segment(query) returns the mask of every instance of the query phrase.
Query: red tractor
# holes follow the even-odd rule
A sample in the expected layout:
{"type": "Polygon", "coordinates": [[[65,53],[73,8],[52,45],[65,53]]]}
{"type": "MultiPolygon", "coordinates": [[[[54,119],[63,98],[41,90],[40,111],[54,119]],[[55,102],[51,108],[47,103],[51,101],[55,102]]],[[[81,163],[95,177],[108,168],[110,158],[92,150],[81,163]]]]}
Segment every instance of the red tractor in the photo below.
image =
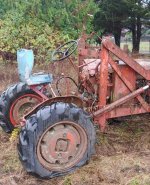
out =
{"type": "MultiPolygon", "coordinates": [[[[69,94],[65,96],[57,96],[49,99],[41,103],[27,114],[22,121],[23,126],[20,134],[18,148],[20,160],[27,171],[38,175],[42,177],[49,178],[67,174],[86,163],[94,152],[95,134],[94,124],[99,125],[102,132],[105,132],[107,120],[120,117],[150,112],[150,98],[149,83],[150,77],[149,64],[145,62],[140,63],[135,61],[107,38],[102,39],[101,48],[89,45],[87,41],[90,38],[86,35],[84,33],[78,42],[72,41],[61,46],[53,53],[53,60],[55,61],[62,60],[70,56],[78,45],[78,65],[76,65],[70,60],[78,75],[78,93],[73,95],[69,94]]],[[[70,78],[71,82],[74,79],[70,78]]]]}

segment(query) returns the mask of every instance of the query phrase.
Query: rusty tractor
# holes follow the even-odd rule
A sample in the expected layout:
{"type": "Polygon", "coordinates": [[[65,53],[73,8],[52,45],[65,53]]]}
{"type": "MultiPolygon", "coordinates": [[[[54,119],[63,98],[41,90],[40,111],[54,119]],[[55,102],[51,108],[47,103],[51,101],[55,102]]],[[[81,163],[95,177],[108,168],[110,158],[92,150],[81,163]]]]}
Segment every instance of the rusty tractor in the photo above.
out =
{"type": "Polygon", "coordinates": [[[87,41],[91,36],[84,34],[78,41],[72,41],[57,48],[53,54],[53,60],[56,61],[63,60],[71,55],[77,44],[78,46],[78,65],[69,60],[78,74],[78,93],[73,95],[69,94],[65,96],[57,96],[46,100],[38,105],[24,116],[22,123],[23,126],[19,137],[18,150],[20,159],[23,165],[28,172],[35,173],[41,177],[48,178],[64,175],[73,171],[86,163],[94,152],[95,134],[94,124],[99,125],[102,132],[105,132],[107,120],[120,117],[150,112],[150,98],[149,83],[150,77],[149,64],[145,62],[134,61],[130,56],[123,51],[107,38],[102,39],[101,48],[89,45],[87,41]]]}

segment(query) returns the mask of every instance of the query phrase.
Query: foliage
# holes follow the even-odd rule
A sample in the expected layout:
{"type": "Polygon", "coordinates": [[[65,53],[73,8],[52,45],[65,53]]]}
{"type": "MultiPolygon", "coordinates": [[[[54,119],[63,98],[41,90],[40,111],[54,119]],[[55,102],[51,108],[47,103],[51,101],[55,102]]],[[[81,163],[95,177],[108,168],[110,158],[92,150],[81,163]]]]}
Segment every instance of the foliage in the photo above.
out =
{"type": "Polygon", "coordinates": [[[134,52],[138,52],[139,51],[140,39],[142,35],[142,26],[148,26],[149,24],[150,16],[149,11],[150,13],[150,2],[147,0],[125,0],[127,8],[129,9],[129,13],[128,18],[125,23],[125,27],[129,28],[131,30],[132,34],[132,39],[133,47],[132,51],[134,52]]]}
{"type": "MultiPolygon", "coordinates": [[[[23,21],[23,17],[22,15],[10,14],[2,21],[1,20],[0,39],[1,41],[0,46],[0,50],[3,51],[8,51],[14,53],[16,53],[17,49],[24,48],[29,49],[33,49],[35,54],[37,55],[37,60],[41,61],[46,60],[45,56],[47,56],[48,52],[56,48],[58,43],[61,43],[66,41],[70,38],[66,35],[63,36],[62,33],[56,30],[54,32],[54,28],[51,27],[47,24],[43,22],[40,22],[36,19],[25,22],[23,21]]],[[[49,60],[51,59],[46,59],[49,60]]]]}
{"type": "Polygon", "coordinates": [[[70,39],[77,39],[81,33],[83,29],[83,22],[87,28],[87,32],[91,32],[93,29],[92,21],[92,17],[86,14],[94,14],[97,9],[97,7],[93,0],[56,0],[28,0],[24,1],[20,0],[4,0],[6,1],[0,0],[0,51],[8,51],[16,54],[16,50],[20,48],[29,48],[34,49],[35,54],[37,54],[38,60],[45,60],[45,56],[52,50],[57,47],[57,45],[70,39]]]}
{"type": "Polygon", "coordinates": [[[114,1],[108,0],[94,0],[98,3],[99,9],[99,11],[95,14],[94,21],[94,25],[96,30],[103,30],[103,33],[111,33],[113,34],[115,38],[116,44],[120,45],[120,40],[121,32],[122,28],[127,28],[131,30],[132,32],[133,50],[138,51],[139,51],[139,46],[141,35],[141,31],[142,25],[149,25],[150,13],[149,15],[150,9],[150,4],[149,0],[112,0],[114,1]]]}
{"type": "Polygon", "coordinates": [[[117,45],[120,45],[120,41],[121,31],[123,27],[123,21],[127,18],[128,10],[126,5],[124,1],[125,0],[101,0],[99,1],[95,1],[97,2],[99,7],[99,11],[95,14],[94,21],[94,26],[96,31],[101,30],[102,30],[102,34],[107,33],[111,33],[114,35],[115,39],[117,45]]]}
{"type": "Polygon", "coordinates": [[[15,128],[11,134],[10,138],[9,139],[10,142],[14,142],[18,137],[20,130],[20,128],[15,128]]]}

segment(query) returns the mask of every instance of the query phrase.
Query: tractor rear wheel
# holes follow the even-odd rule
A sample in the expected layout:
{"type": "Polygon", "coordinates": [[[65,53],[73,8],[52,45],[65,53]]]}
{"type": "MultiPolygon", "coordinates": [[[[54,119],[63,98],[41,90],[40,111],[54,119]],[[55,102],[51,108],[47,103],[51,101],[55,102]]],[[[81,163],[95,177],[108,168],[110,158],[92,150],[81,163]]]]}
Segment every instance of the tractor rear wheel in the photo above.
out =
{"type": "Polygon", "coordinates": [[[29,88],[30,87],[23,83],[18,83],[16,84],[11,86],[4,92],[2,94],[0,98],[0,121],[1,119],[0,124],[1,126],[5,132],[12,132],[12,131],[14,128],[19,126],[20,122],[20,118],[22,118],[23,114],[30,110],[35,106],[41,102],[42,102],[42,98],[37,94],[29,88]]]}
{"type": "Polygon", "coordinates": [[[52,178],[58,176],[64,175],[73,171],[77,168],[83,165],[88,161],[90,157],[94,152],[95,136],[95,132],[93,124],[87,113],[82,109],[72,104],[65,103],[59,102],[60,103],[55,103],[49,106],[46,106],[39,110],[38,112],[27,119],[26,124],[22,129],[19,139],[18,150],[20,159],[23,165],[27,171],[37,175],[43,178],[52,178]]]}

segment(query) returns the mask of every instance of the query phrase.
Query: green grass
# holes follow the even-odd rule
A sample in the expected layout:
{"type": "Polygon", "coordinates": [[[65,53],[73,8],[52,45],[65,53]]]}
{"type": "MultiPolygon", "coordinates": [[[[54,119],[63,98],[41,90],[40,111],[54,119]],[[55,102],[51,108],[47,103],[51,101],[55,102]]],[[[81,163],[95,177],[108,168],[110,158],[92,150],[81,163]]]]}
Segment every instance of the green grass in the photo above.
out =
{"type": "MultiPolygon", "coordinates": [[[[146,42],[143,41],[141,42],[140,43],[140,52],[147,52],[148,53],[149,52],[150,54],[150,42],[148,41],[144,41],[146,42]]],[[[124,44],[128,44],[128,47],[131,53],[132,49],[132,42],[122,42],[121,44],[121,48],[123,48],[124,44]]]]}

